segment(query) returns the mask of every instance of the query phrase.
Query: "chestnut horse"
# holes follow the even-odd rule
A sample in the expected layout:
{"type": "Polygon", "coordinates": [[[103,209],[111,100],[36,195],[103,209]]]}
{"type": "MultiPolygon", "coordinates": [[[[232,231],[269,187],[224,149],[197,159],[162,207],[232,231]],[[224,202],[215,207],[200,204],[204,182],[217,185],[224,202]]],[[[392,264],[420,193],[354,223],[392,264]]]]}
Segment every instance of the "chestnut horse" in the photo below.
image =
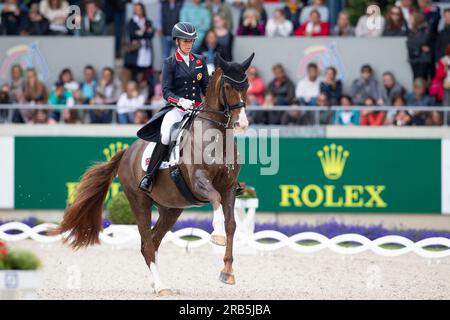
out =
{"type": "MultiPolygon", "coordinates": [[[[163,237],[173,226],[184,209],[193,206],[178,190],[169,173],[169,169],[159,169],[150,194],[137,189],[144,172],[141,166],[141,159],[148,142],[140,139],[132,144],[128,149],[117,152],[110,161],[92,166],[83,176],[77,189],[77,195],[72,205],[66,209],[63,221],[57,232],[65,233],[64,240],[74,249],[99,243],[99,234],[102,229],[102,215],[105,199],[110,185],[117,174],[135,216],[141,239],[141,252],[153,276],[155,291],[160,295],[169,295],[173,293],[162,281],[158,271],[157,253],[163,237]],[[151,208],[154,203],[158,209],[159,217],[155,225],[151,228],[151,208]]],[[[192,138],[188,142],[191,151],[180,153],[180,170],[188,186],[195,198],[213,205],[214,213],[213,224],[215,231],[212,241],[226,246],[224,258],[224,267],[218,279],[227,284],[235,284],[233,268],[233,241],[236,225],[234,214],[237,178],[240,170],[237,147],[234,141],[233,129],[244,130],[248,125],[245,110],[245,99],[248,86],[246,72],[254,56],[254,53],[242,63],[228,62],[216,55],[216,70],[210,79],[204,103],[194,111],[194,122],[188,132],[190,137],[195,137],[199,126],[202,132],[209,129],[216,133],[214,137],[222,135],[223,143],[220,148],[224,159],[228,159],[232,151],[231,161],[219,163],[192,162],[193,151],[198,150],[204,151],[212,142],[192,138]],[[226,149],[227,143],[231,143],[231,148],[226,149]],[[189,154],[191,160],[185,161],[189,154]]]]}

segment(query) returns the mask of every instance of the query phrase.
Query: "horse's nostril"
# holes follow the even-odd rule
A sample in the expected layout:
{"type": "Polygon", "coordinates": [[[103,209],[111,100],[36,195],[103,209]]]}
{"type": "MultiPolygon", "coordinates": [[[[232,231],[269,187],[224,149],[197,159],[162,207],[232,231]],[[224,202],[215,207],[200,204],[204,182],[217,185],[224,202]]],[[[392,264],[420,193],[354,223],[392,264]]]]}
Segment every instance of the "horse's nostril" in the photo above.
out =
{"type": "Polygon", "coordinates": [[[245,121],[243,122],[236,122],[234,126],[236,128],[247,128],[249,124],[247,123],[249,122],[245,122],[245,121]]]}

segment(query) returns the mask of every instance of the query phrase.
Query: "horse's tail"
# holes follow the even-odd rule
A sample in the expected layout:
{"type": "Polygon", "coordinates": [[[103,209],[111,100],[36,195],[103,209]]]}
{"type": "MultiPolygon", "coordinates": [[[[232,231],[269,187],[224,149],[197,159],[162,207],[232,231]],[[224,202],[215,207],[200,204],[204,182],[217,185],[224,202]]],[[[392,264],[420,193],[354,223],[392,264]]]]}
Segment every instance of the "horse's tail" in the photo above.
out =
{"type": "Polygon", "coordinates": [[[68,236],[63,239],[64,243],[68,243],[72,248],[76,249],[99,243],[99,234],[102,229],[102,215],[104,202],[109,188],[117,173],[120,162],[126,150],[122,149],[113,156],[109,162],[102,163],[94,165],[87,170],[83,176],[77,189],[77,194],[75,200],[71,206],[66,209],[63,220],[60,227],[56,231],[59,233],[69,232],[68,236]]]}

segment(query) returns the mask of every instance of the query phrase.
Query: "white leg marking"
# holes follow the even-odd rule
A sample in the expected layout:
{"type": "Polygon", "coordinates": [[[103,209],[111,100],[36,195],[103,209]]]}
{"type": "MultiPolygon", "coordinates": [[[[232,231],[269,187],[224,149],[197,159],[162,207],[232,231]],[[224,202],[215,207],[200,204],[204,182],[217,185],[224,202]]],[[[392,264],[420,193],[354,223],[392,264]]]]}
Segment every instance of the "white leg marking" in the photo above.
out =
{"type": "Polygon", "coordinates": [[[217,210],[214,210],[213,221],[213,226],[214,230],[212,234],[214,235],[218,235],[225,236],[224,217],[223,208],[222,210],[222,205],[220,205],[217,210]]]}
{"type": "Polygon", "coordinates": [[[161,278],[157,267],[155,263],[152,262],[150,265],[150,270],[153,276],[155,287],[156,294],[157,293],[164,289],[168,289],[163,282],[161,278]]]}

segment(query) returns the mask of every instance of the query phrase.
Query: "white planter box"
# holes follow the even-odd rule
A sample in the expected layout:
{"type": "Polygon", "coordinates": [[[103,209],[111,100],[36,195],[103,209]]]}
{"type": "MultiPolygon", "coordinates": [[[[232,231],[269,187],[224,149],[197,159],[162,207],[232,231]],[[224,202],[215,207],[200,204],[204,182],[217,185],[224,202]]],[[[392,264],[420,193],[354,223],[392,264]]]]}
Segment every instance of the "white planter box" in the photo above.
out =
{"type": "Polygon", "coordinates": [[[243,209],[252,208],[258,208],[259,204],[259,199],[257,198],[242,199],[236,198],[235,204],[235,208],[245,208],[243,209]]]}
{"type": "Polygon", "coordinates": [[[41,275],[39,271],[31,271],[9,270],[0,271],[0,299],[5,300],[18,299],[16,298],[27,299],[36,299],[36,291],[41,285],[41,275]]]}
{"type": "Polygon", "coordinates": [[[254,232],[255,220],[255,216],[256,210],[259,205],[259,198],[250,198],[248,199],[236,199],[235,204],[235,218],[237,225],[237,233],[243,233],[248,236],[251,236],[254,232]]]}

